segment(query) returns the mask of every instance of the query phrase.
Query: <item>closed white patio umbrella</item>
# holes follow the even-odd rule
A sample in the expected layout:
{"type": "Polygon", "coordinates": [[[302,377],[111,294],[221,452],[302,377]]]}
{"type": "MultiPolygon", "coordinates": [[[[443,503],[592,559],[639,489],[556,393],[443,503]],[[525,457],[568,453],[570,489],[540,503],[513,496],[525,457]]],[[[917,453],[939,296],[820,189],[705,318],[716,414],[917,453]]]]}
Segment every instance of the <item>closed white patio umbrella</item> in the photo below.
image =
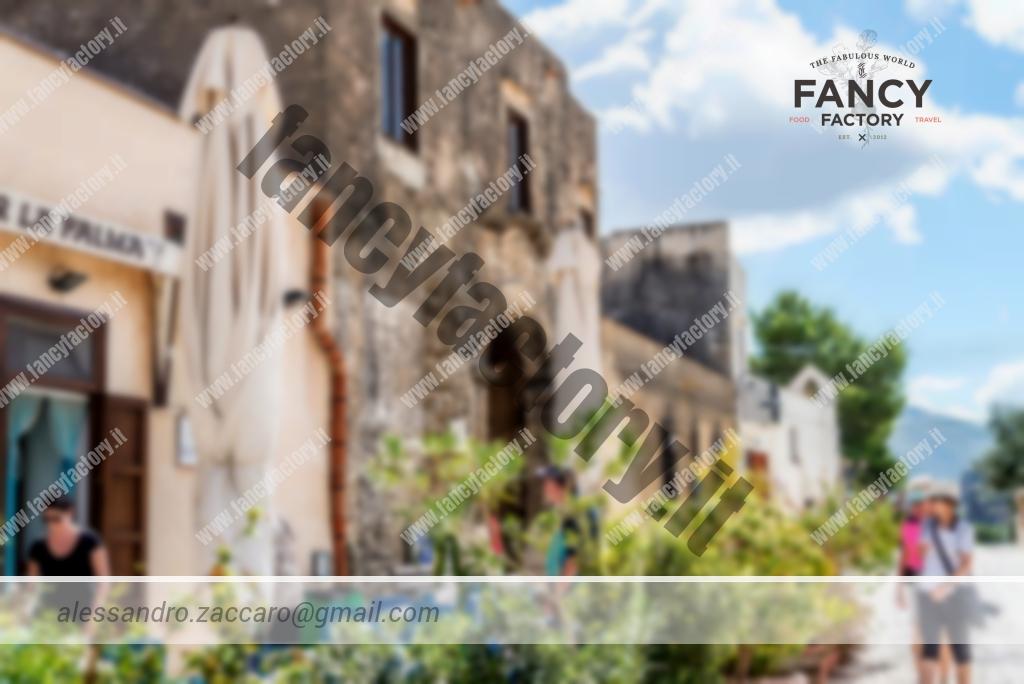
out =
{"type": "MultiPolygon", "coordinates": [[[[237,25],[211,31],[198,55],[181,101],[180,116],[191,123],[225,101],[234,108],[229,116],[202,135],[195,218],[188,237],[189,257],[185,261],[180,326],[186,395],[198,455],[199,495],[196,524],[201,529],[226,511],[236,518],[226,531],[200,549],[205,570],[212,567],[218,546],[230,547],[239,570],[251,574],[274,574],[271,524],[258,524],[253,535],[242,536],[246,525],[230,502],[248,491],[266,473],[276,449],[281,393],[281,352],[270,354],[255,364],[250,372],[238,373],[236,364],[263,342],[282,318],[284,253],[293,237],[281,211],[270,207],[269,217],[245,239],[236,242],[229,231],[270,201],[259,189],[257,180],[248,179],[234,168],[269,128],[274,115],[281,111],[281,101],[274,81],[264,79],[265,84],[240,102],[230,96],[234,89],[260,71],[268,58],[257,32],[237,25]],[[195,259],[223,238],[233,248],[205,271],[195,259]],[[224,388],[226,378],[229,386],[204,409],[193,397],[211,387],[224,388]]],[[[269,523],[272,514],[268,497],[257,504],[269,523]]]]}

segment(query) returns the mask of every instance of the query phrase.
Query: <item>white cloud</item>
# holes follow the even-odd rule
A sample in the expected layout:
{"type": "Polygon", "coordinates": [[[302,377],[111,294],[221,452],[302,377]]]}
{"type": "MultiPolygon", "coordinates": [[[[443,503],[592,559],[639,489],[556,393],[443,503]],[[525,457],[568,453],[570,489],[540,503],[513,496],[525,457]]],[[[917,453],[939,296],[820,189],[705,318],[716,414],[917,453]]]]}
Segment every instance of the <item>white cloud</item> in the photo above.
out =
{"type": "Polygon", "coordinates": [[[994,45],[1024,52],[1024,14],[1019,0],[905,0],[905,9],[910,16],[921,21],[927,21],[934,18],[944,18],[950,15],[954,9],[960,8],[964,10],[963,24],[975,31],[981,38],[994,45]]]}
{"type": "Polygon", "coordinates": [[[957,377],[934,375],[921,375],[910,380],[908,384],[908,396],[912,401],[916,398],[924,398],[930,396],[934,393],[945,393],[960,389],[965,386],[967,380],[963,377],[957,377]]]}
{"type": "Polygon", "coordinates": [[[960,0],[906,0],[905,4],[905,8],[908,14],[913,18],[922,22],[927,21],[935,17],[941,18],[949,15],[953,9],[960,5],[960,0]]]}
{"type": "MultiPolygon", "coordinates": [[[[785,213],[758,213],[740,217],[732,221],[733,248],[739,253],[744,254],[781,249],[831,234],[839,227],[854,229],[860,234],[866,229],[874,229],[881,225],[890,229],[895,240],[903,244],[917,244],[922,238],[916,224],[916,212],[911,205],[897,202],[889,188],[877,188],[842,198],[829,206],[806,209],[785,213]]],[[[923,193],[929,188],[914,185],[912,178],[903,183],[914,192],[923,193]]]]}
{"type": "Polygon", "coordinates": [[[533,32],[545,37],[559,36],[564,37],[569,34],[583,32],[622,24],[627,20],[631,7],[631,0],[602,0],[598,2],[591,0],[566,0],[559,4],[534,10],[525,16],[523,21],[533,32]]]}
{"type": "Polygon", "coordinates": [[[758,114],[750,105],[767,105],[782,109],[790,102],[792,81],[786,77],[794,65],[804,64],[821,49],[811,35],[803,30],[795,18],[780,11],[771,1],[743,2],[736,0],[720,0],[713,3],[686,3],[679,6],[664,41],[664,52],[647,81],[637,89],[637,95],[647,106],[649,116],[661,126],[670,127],[676,111],[684,116],[692,134],[696,135],[728,122],[746,110],[752,115],[758,114]],[[715,113],[726,109],[732,114],[724,119],[715,113]]]}
{"type": "Polygon", "coordinates": [[[935,375],[922,375],[911,379],[907,386],[907,396],[909,404],[937,414],[945,415],[975,423],[982,423],[985,419],[984,412],[977,407],[967,406],[962,403],[963,393],[959,391],[964,389],[967,384],[966,378],[935,375]]]}
{"type": "Polygon", "coordinates": [[[958,132],[965,136],[965,141],[973,146],[977,152],[969,157],[970,177],[983,189],[1000,191],[1017,201],[1024,201],[1024,123],[1024,119],[1005,119],[989,116],[966,117],[958,132]]]}
{"type": "Polygon", "coordinates": [[[886,216],[887,225],[891,228],[895,240],[903,244],[916,244],[922,242],[923,238],[916,224],[916,210],[911,204],[902,204],[886,216]]]}
{"type": "Polygon", "coordinates": [[[981,424],[987,420],[992,407],[997,404],[1024,406],[1024,359],[994,365],[982,379],[972,381],[960,376],[922,375],[911,379],[907,386],[907,397],[910,404],[930,411],[981,424]]]}
{"type": "MultiPolygon", "coordinates": [[[[819,39],[801,24],[800,18],[779,8],[775,0],[727,0],[667,3],[648,0],[650,19],[631,29],[625,41],[598,50],[598,57],[580,67],[576,80],[632,69],[643,73],[629,93],[599,114],[607,132],[673,138],[669,150],[682,143],[690,160],[699,148],[708,158],[735,151],[744,158],[744,167],[728,191],[706,203],[704,209],[728,214],[735,225],[736,248],[745,252],[777,249],[876,221],[899,244],[914,245],[927,238],[918,224],[917,198],[941,194],[955,175],[964,175],[996,199],[1003,197],[1024,202],[1024,119],[966,113],[941,106],[930,92],[924,112],[905,105],[903,125],[890,132],[890,138],[862,151],[835,140],[835,131],[822,131],[816,121],[802,127],[791,126],[793,79],[814,75],[809,60],[857,43],[859,30],[839,25],[828,39],[819,39]],[[893,203],[889,189],[902,184],[912,188],[912,198],[893,203]],[[914,124],[911,117],[919,113],[942,117],[942,124],[914,124]],[[644,28],[656,37],[633,43],[629,36],[644,28]],[[944,165],[936,167],[928,161],[938,155],[944,165]],[[813,197],[819,204],[808,207],[807,198],[813,197]]],[[[927,76],[926,54],[940,43],[926,43],[914,56],[917,69],[888,66],[886,77],[919,79],[927,76]]],[[[617,2],[614,11],[596,11],[606,22],[614,14],[627,25],[639,15],[617,2]]],[[[929,13],[949,12],[952,2],[917,2],[907,9],[929,13]]],[[[549,11],[583,10],[579,1],[569,0],[549,11]]],[[[599,25],[598,18],[573,20],[582,27],[599,25]]],[[[897,52],[881,35],[878,51],[897,52]]]]}
{"type": "Polygon", "coordinates": [[[646,46],[654,34],[649,30],[630,31],[621,42],[607,47],[598,58],[583,65],[573,70],[573,79],[577,82],[582,82],[598,76],[604,76],[625,71],[636,71],[647,72],[651,66],[651,61],[646,46]]]}
{"type": "Polygon", "coordinates": [[[653,18],[658,13],[671,7],[674,0],[647,0],[632,13],[629,21],[632,26],[641,25],[653,18]]]}
{"type": "Polygon", "coordinates": [[[1024,11],[1019,0],[967,0],[968,14],[966,23],[983,38],[993,44],[1024,52],[1024,11]]]}
{"type": "Polygon", "coordinates": [[[1024,360],[1019,360],[999,364],[992,368],[986,379],[975,393],[974,398],[978,405],[986,409],[997,403],[1024,404],[1024,360]]]}

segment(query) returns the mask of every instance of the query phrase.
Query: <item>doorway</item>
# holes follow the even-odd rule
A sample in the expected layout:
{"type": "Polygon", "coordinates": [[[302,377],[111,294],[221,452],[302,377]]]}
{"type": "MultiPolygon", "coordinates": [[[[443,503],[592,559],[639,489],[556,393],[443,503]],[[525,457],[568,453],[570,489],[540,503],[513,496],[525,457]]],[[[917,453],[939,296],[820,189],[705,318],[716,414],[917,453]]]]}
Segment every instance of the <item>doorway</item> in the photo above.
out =
{"type": "MultiPolygon", "coordinates": [[[[32,501],[39,499],[47,502],[64,491],[54,487],[63,473],[73,467],[79,455],[88,450],[90,415],[87,396],[68,392],[31,389],[17,396],[8,408],[6,429],[8,440],[6,472],[4,476],[5,497],[4,518],[9,521],[22,510],[31,517],[5,551],[5,565],[20,575],[25,571],[28,551],[32,543],[44,536],[43,521],[32,501]]],[[[77,523],[89,526],[90,486],[65,480],[70,490],[67,495],[75,502],[77,523]]]]}
{"type": "Polygon", "coordinates": [[[149,399],[112,395],[106,390],[105,373],[107,322],[101,324],[71,346],[59,343],[93,313],[0,295],[0,484],[0,524],[9,541],[0,554],[5,576],[25,571],[24,557],[30,543],[42,535],[38,511],[23,508],[100,442],[117,444],[73,489],[77,521],[96,530],[110,553],[112,573],[120,575],[144,574],[146,549],[146,496],[149,399]],[[40,373],[26,372],[53,347],[65,350],[40,373]],[[21,519],[11,518],[24,510],[21,519]]]}

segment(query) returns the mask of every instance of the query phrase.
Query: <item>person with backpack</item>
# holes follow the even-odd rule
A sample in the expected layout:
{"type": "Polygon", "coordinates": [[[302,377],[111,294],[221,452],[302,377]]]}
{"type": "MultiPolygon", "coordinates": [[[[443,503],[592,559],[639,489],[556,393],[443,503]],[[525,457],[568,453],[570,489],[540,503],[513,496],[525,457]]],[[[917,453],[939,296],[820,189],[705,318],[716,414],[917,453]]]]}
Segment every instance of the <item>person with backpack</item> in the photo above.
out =
{"type": "MultiPolygon", "coordinates": [[[[918,619],[923,642],[922,653],[923,661],[922,684],[935,684],[939,671],[940,643],[943,638],[947,639],[956,665],[956,679],[959,684],[970,684],[970,653],[968,631],[975,595],[969,585],[938,581],[918,583],[918,619]]],[[[920,532],[923,549],[922,576],[933,577],[965,576],[971,574],[974,542],[974,532],[972,526],[958,515],[959,497],[958,488],[953,484],[940,483],[932,487],[929,498],[929,516],[920,532]]]]}

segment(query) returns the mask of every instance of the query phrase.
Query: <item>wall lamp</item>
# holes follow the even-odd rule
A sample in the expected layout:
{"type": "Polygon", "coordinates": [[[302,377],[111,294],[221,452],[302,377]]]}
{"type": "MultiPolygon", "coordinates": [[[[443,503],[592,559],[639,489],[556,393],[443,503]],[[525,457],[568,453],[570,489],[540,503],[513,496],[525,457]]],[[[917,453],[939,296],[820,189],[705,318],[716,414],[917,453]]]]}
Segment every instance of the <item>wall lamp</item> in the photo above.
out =
{"type": "Polygon", "coordinates": [[[86,281],[88,277],[85,273],[61,267],[52,271],[48,277],[48,283],[53,290],[62,293],[66,293],[70,292],[78,287],[86,281]]]}

